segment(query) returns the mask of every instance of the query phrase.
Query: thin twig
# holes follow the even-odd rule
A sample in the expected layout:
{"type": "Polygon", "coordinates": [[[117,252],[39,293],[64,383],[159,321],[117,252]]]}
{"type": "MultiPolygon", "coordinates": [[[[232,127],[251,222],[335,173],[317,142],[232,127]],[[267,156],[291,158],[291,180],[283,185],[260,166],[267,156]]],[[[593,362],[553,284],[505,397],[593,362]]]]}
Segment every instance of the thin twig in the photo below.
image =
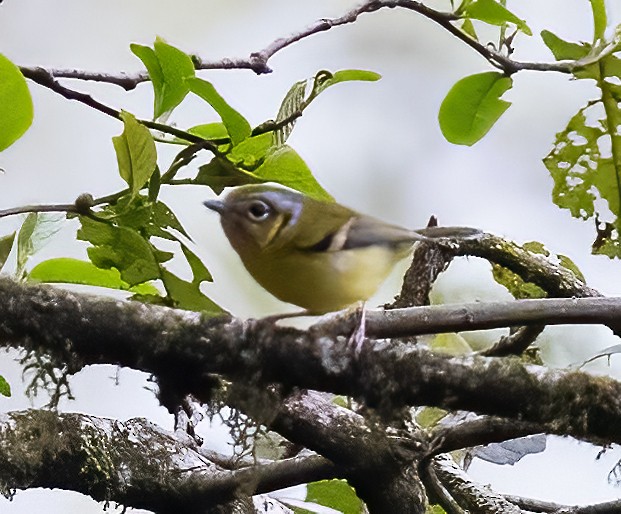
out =
{"type": "Polygon", "coordinates": [[[28,205],[0,210],[0,218],[10,216],[38,212],[38,213],[49,212],[78,212],[75,204],[52,204],[48,205],[28,205]]]}
{"type": "MultiPolygon", "coordinates": [[[[515,61],[474,39],[453,24],[459,17],[451,13],[434,10],[420,2],[411,0],[370,0],[336,18],[318,20],[301,30],[275,40],[262,49],[252,53],[246,58],[224,58],[217,60],[203,59],[197,56],[192,56],[196,70],[229,69],[248,69],[258,74],[266,74],[272,71],[268,64],[270,59],[278,52],[303,39],[339,26],[354,23],[361,14],[374,12],[383,8],[401,8],[414,11],[435,22],[473,49],[494,66],[509,74],[524,70],[539,71],[554,71],[562,73],[571,73],[576,66],[574,62],[562,62],[552,63],[515,61]]],[[[116,74],[69,69],[48,68],[44,70],[52,77],[102,82],[119,86],[129,91],[141,83],[150,80],[145,72],[133,74],[121,73],[116,74]]],[[[21,67],[22,72],[26,77],[38,73],[41,68],[21,67]]]]}
{"type": "MultiPolygon", "coordinates": [[[[50,72],[42,68],[36,68],[27,70],[24,76],[70,100],[75,100],[109,116],[121,121],[121,112],[100,102],[92,97],[91,95],[68,88],[59,83],[50,72]]],[[[173,135],[181,139],[195,143],[200,143],[207,147],[212,146],[216,149],[216,145],[200,137],[167,125],[147,120],[138,120],[140,123],[149,128],[173,135]]]]}

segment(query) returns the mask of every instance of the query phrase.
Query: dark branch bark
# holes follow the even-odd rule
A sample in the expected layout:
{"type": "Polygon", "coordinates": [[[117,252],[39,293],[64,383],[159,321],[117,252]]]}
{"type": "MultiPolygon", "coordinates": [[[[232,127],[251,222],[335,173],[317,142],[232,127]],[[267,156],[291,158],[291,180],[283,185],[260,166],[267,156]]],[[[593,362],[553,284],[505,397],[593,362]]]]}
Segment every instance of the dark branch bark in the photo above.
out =
{"type": "MultiPolygon", "coordinates": [[[[91,363],[113,363],[152,373],[162,382],[183,395],[189,393],[204,399],[213,383],[213,373],[235,380],[255,380],[257,384],[277,382],[287,387],[302,387],[354,396],[390,413],[404,405],[431,405],[545,424],[552,433],[572,435],[579,438],[621,443],[621,384],[611,379],[574,371],[551,370],[538,366],[527,366],[517,360],[476,357],[454,358],[433,354],[411,345],[394,342],[364,342],[358,356],[350,349],[346,337],[313,331],[305,332],[258,321],[245,322],[229,317],[208,318],[200,314],[71,293],[48,287],[21,285],[7,279],[0,279],[0,335],[7,343],[49,355],[72,373],[91,363]]],[[[584,299],[528,301],[505,304],[505,313],[516,308],[539,322],[542,310],[550,307],[549,315],[579,322],[602,320],[598,309],[605,308],[610,316],[618,316],[621,306],[620,299],[593,298],[584,299]]],[[[445,314],[456,307],[441,306],[411,309],[415,313],[424,308],[423,325],[436,313],[445,314]]],[[[470,306],[459,310],[458,315],[465,318],[461,327],[472,327],[471,313],[486,314],[470,306]]],[[[377,316],[385,320],[388,312],[371,316],[370,332],[378,334],[377,316]]],[[[426,332],[433,331],[411,323],[411,331],[426,332]]],[[[500,326],[498,322],[488,318],[487,325],[500,326]]],[[[406,311],[393,311],[404,320],[406,311]]],[[[438,320],[435,330],[443,330],[438,320]]],[[[496,313],[502,312],[499,305],[495,305],[496,313]]]]}
{"type": "Polygon", "coordinates": [[[432,472],[447,490],[455,501],[467,512],[475,512],[481,514],[522,514],[521,509],[487,487],[474,483],[462,469],[456,465],[452,458],[448,456],[440,456],[435,459],[432,468],[432,472]]]}
{"type": "Polygon", "coordinates": [[[208,512],[213,505],[246,499],[253,495],[301,483],[337,476],[335,466],[326,459],[319,456],[301,457],[234,470],[223,470],[208,460],[195,447],[143,419],[135,419],[123,422],[78,414],[56,414],[50,411],[33,411],[7,413],[0,417],[0,486],[3,493],[35,487],[68,489],[84,493],[99,501],[113,501],[129,506],[161,512],[208,512]]]}

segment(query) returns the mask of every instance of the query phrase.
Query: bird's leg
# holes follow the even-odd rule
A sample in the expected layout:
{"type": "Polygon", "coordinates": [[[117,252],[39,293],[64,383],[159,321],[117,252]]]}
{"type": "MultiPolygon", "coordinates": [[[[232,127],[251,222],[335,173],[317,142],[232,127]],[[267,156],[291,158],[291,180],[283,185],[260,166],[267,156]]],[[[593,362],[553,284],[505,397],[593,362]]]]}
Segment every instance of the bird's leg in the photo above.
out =
{"type": "Polygon", "coordinates": [[[366,333],[366,302],[362,300],[355,309],[354,314],[358,316],[358,321],[348,340],[348,346],[353,348],[355,357],[358,357],[362,348],[366,333]]]}

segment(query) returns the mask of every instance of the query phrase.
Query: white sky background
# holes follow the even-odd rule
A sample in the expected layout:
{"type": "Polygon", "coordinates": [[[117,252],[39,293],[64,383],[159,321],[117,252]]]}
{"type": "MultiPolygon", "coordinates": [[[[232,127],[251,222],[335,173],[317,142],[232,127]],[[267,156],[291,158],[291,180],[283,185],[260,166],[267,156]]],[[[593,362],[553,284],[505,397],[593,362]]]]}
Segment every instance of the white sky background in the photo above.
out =
{"type": "MultiPolygon", "coordinates": [[[[514,103],[486,138],[471,148],[453,146],[444,140],[436,123],[439,104],[454,82],[463,76],[492,69],[481,57],[433,23],[410,11],[386,10],[361,16],[357,23],[318,34],[280,52],[269,63],[275,72],[260,77],[247,70],[200,72],[214,83],[223,96],[255,125],[275,116],[281,99],[295,81],[313,76],[320,69],[364,68],[384,75],[380,82],[341,84],[321,95],[299,121],[289,142],[304,158],[321,184],[343,204],[404,226],[423,226],[432,213],[443,223],[475,226],[519,241],[539,240],[554,252],[569,255],[583,271],[590,285],[609,295],[621,292],[621,263],[589,255],[593,226],[573,219],[551,203],[552,180],[541,161],[568,120],[595,92],[591,84],[554,73],[521,72],[514,77],[514,88],[504,96],[514,103]]],[[[158,34],[174,46],[210,59],[247,56],[280,36],[296,31],[320,18],[339,16],[358,2],[326,0],[295,2],[284,0],[181,0],[177,1],[5,0],[0,6],[0,51],[18,64],[112,72],[141,70],[141,64],[128,49],[131,41],[150,45],[158,34]]],[[[85,191],[97,196],[117,191],[123,184],[116,171],[116,160],[110,138],[122,130],[119,122],[31,83],[36,119],[28,134],[0,155],[0,209],[32,203],[68,203],[85,191]]],[[[617,498],[620,491],[606,484],[606,473],[621,453],[593,464],[597,449],[569,447],[555,440],[548,455],[530,457],[513,469],[474,464],[470,471],[483,482],[497,483],[504,491],[569,503],[617,498]]],[[[206,188],[175,188],[164,195],[198,245],[198,250],[217,280],[205,289],[218,302],[242,316],[257,316],[286,309],[253,284],[226,243],[214,214],[207,212],[200,202],[214,195],[206,188]]],[[[119,418],[145,416],[168,428],[173,422],[145,388],[145,376],[125,370],[120,373],[120,386],[114,385],[115,368],[101,367],[82,371],[73,381],[77,401],[63,404],[63,409],[119,418]]],[[[552,61],[538,34],[544,27],[570,40],[590,40],[592,28],[588,0],[548,0],[537,2],[509,2],[509,7],[528,21],[535,37],[518,36],[515,59],[552,61]]],[[[606,330],[593,327],[549,330],[542,343],[552,365],[567,365],[615,342],[606,330]]],[[[0,511],[9,514],[34,512],[40,500],[47,513],[102,512],[102,506],[75,494],[25,492],[10,503],[0,498],[0,511]]],[[[504,294],[488,282],[486,268],[474,260],[459,266],[462,277],[442,280],[439,293],[448,301],[484,299],[504,294]]],[[[109,85],[68,82],[68,86],[89,92],[103,102],[148,119],[152,111],[151,85],[143,84],[130,93],[109,85]]],[[[29,407],[20,390],[20,370],[7,355],[0,360],[0,372],[14,387],[14,397],[0,400],[3,411],[29,407]]],[[[182,128],[217,120],[204,104],[189,100],[170,119],[182,128]]],[[[75,228],[71,225],[38,258],[85,255],[83,245],[69,245],[75,228]]],[[[395,276],[378,298],[378,304],[395,294],[399,276],[395,276]]],[[[0,236],[18,227],[18,219],[0,220],[0,236]]],[[[612,23],[621,22],[621,8],[610,5],[612,23]]],[[[166,165],[176,149],[160,151],[160,164],[166,165]]],[[[608,373],[605,363],[596,363],[594,370],[608,373]]],[[[619,372],[613,358],[613,374],[619,372]]]]}

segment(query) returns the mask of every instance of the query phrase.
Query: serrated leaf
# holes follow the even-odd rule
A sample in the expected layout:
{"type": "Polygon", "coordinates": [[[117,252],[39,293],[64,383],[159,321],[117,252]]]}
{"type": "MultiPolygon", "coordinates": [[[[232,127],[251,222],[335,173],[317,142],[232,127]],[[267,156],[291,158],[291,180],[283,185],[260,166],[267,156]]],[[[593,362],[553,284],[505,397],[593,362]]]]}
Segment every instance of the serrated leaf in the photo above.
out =
{"type": "Polygon", "coordinates": [[[466,77],[458,81],[451,89],[442,103],[439,112],[439,119],[440,127],[445,138],[451,143],[471,146],[482,138],[491,128],[511,104],[499,98],[512,86],[512,79],[498,72],[486,72],[466,77]]]}
{"type": "Polygon", "coordinates": [[[364,511],[362,502],[356,495],[352,487],[344,480],[325,480],[323,481],[308,483],[307,488],[306,501],[311,502],[340,511],[345,514],[359,514],[364,511]]]}
{"type": "Polygon", "coordinates": [[[544,29],[541,33],[542,39],[546,45],[552,52],[556,60],[578,60],[588,55],[592,47],[585,43],[573,43],[562,39],[550,31],[544,29]]]}
{"type": "Polygon", "coordinates": [[[6,397],[10,397],[11,395],[11,390],[10,385],[3,376],[0,375],[0,394],[6,397]]]}
{"type": "Polygon", "coordinates": [[[24,275],[24,271],[29,258],[41,250],[62,227],[62,221],[64,221],[64,215],[60,214],[38,213],[29,213],[23,223],[18,235],[17,242],[17,265],[16,276],[20,278],[24,275]]]}
{"type": "Polygon", "coordinates": [[[40,263],[31,270],[28,277],[30,281],[50,283],[65,283],[87,285],[129,291],[141,294],[158,294],[159,292],[156,287],[148,283],[131,286],[121,278],[120,272],[116,268],[102,269],[89,262],[71,258],[54,258],[40,263]]]}
{"type": "Polygon", "coordinates": [[[115,268],[120,272],[121,278],[131,286],[159,278],[160,272],[158,262],[155,257],[153,247],[146,239],[133,229],[115,226],[110,224],[96,221],[84,216],[79,216],[82,225],[77,234],[78,239],[90,242],[93,246],[87,250],[90,259],[96,267],[106,269],[115,268]]]}
{"type": "Polygon", "coordinates": [[[511,23],[515,25],[524,33],[531,36],[532,32],[524,20],[522,20],[502,5],[494,0],[476,0],[466,6],[463,11],[465,16],[479,20],[492,25],[501,26],[511,23]]]}
{"type": "Polygon", "coordinates": [[[190,90],[211,105],[221,118],[227,130],[233,144],[236,145],[251,135],[252,131],[249,123],[240,113],[230,106],[209,81],[194,77],[186,81],[190,90]]]}
{"type": "Polygon", "coordinates": [[[1,271],[9,255],[14,243],[16,233],[14,232],[6,236],[0,237],[0,271],[1,271]]]}
{"type": "Polygon", "coordinates": [[[152,49],[146,46],[134,44],[130,45],[132,51],[143,63],[147,69],[154,89],[154,120],[170,112],[184,99],[188,92],[186,79],[194,76],[195,72],[191,58],[180,50],[166,43],[162,39],[157,38],[152,49]]]}
{"type": "Polygon", "coordinates": [[[18,67],[0,53],[0,151],[6,149],[24,134],[31,125],[33,118],[33,105],[30,93],[25,79],[18,67]]]}
{"type": "Polygon", "coordinates": [[[151,134],[147,128],[138,122],[134,116],[129,113],[123,111],[120,116],[124,124],[123,134],[112,138],[116,153],[120,176],[126,181],[133,195],[137,194],[147,182],[156,169],[157,157],[155,143],[151,134]]]}

